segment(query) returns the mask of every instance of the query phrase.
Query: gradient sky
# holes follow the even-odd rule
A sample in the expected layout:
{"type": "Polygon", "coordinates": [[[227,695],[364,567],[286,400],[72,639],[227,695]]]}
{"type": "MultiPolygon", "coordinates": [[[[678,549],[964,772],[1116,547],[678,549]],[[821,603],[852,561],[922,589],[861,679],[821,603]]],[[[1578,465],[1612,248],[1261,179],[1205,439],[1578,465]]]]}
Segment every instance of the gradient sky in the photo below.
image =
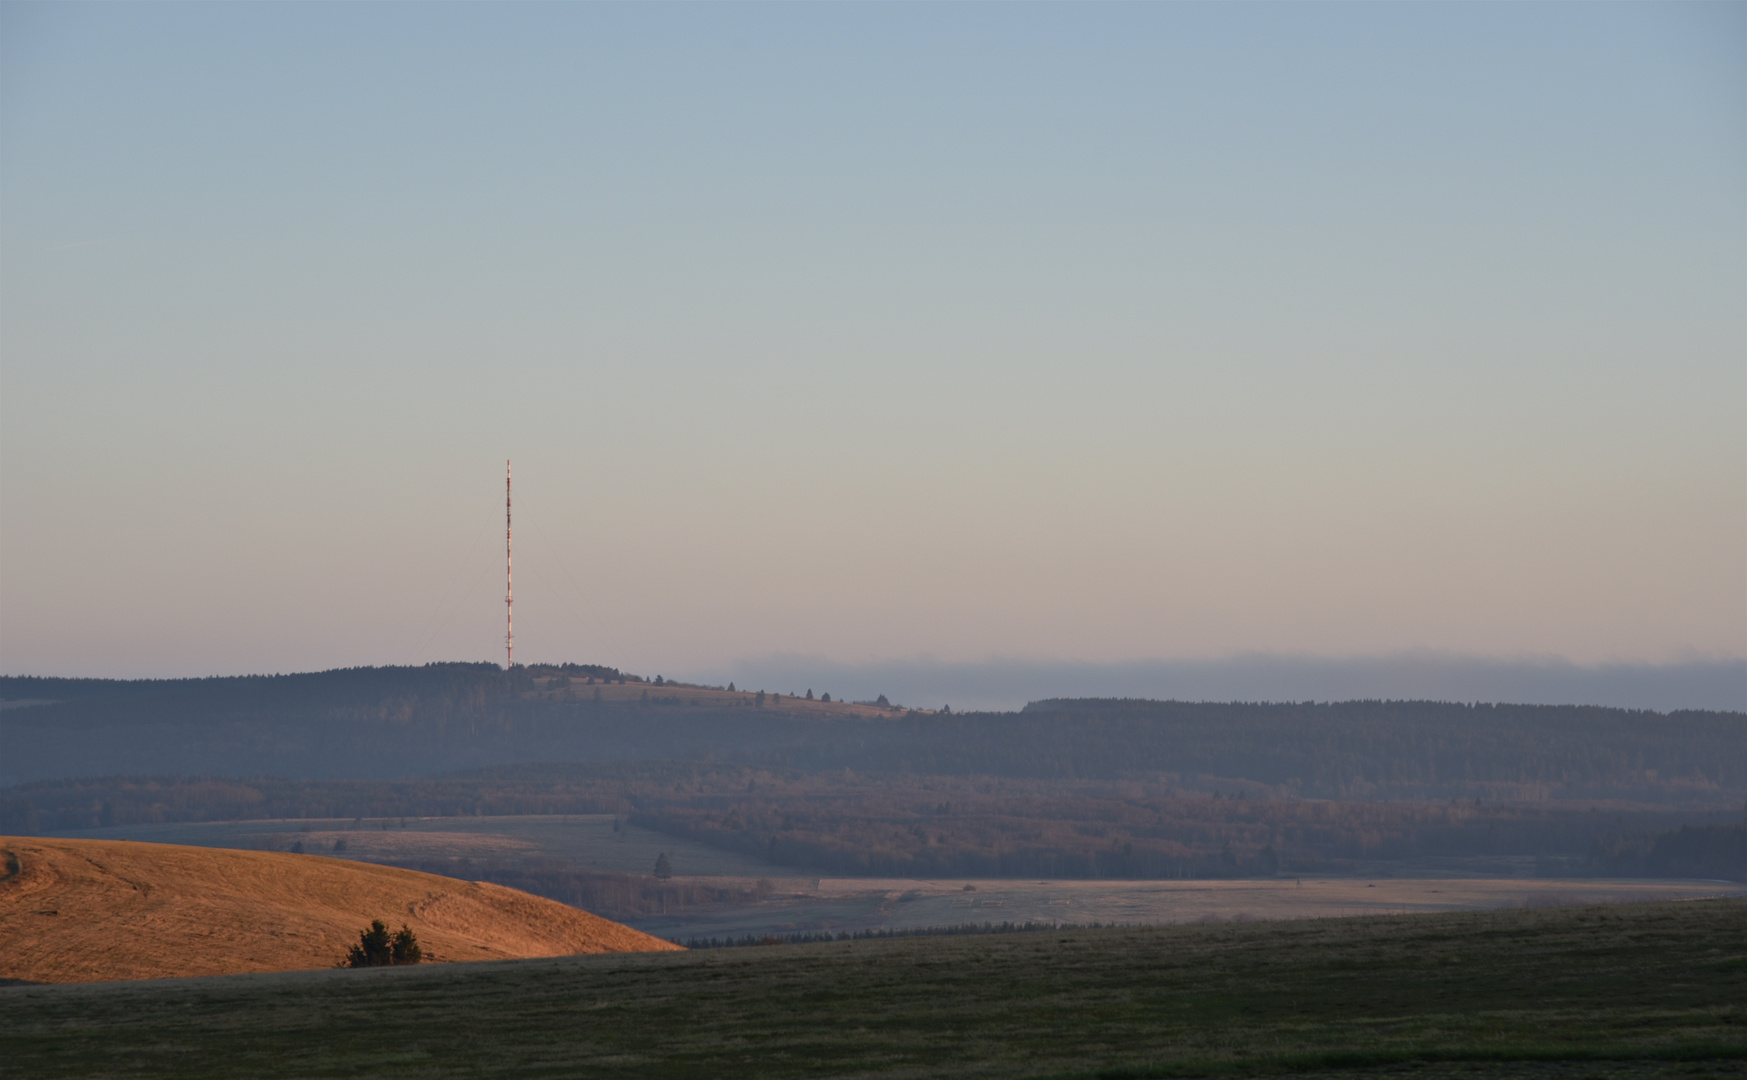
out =
{"type": "Polygon", "coordinates": [[[0,671],[165,676],[502,657],[502,465],[517,466],[517,659],[594,661],[678,675],[794,652],[849,664],[909,657],[1104,662],[1264,653],[1334,657],[1426,651],[1592,663],[1747,657],[1747,8],[1741,4],[1355,5],[5,5],[0,31],[0,671]]]}

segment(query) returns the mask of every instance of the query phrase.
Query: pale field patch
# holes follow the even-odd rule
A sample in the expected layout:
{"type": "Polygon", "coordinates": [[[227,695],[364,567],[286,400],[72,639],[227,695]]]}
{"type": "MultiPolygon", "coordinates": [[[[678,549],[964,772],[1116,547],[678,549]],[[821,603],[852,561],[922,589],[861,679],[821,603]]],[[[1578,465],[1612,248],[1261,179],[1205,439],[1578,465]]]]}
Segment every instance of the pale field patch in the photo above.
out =
{"type": "Polygon", "coordinates": [[[988,921],[1160,924],[1239,919],[1270,920],[1643,901],[1743,894],[1742,886],[1732,883],[1627,879],[1297,878],[1289,879],[1213,881],[1073,881],[825,879],[818,883],[818,895],[829,897],[881,892],[887,899],[893,928],[988,921]]]}
{"type": "MultiPolygon", "coordinates": [[[[1481,879],[1465,878],[1142,881],[1058,881],[769,878],[772,893],[764,902],[722,905],[626,920],[640,929],[672,940],[746,935],[919,929],[1005,923],[1093,924],[1141,926],[1240,921],[1282,921],[1367,915],[1547,907],[1747,895],[1740,883],[1610,879],[1481,879]]],[[[699,882],[741,890],[753,883],[745,878],[710,878],[699,882]]]]}

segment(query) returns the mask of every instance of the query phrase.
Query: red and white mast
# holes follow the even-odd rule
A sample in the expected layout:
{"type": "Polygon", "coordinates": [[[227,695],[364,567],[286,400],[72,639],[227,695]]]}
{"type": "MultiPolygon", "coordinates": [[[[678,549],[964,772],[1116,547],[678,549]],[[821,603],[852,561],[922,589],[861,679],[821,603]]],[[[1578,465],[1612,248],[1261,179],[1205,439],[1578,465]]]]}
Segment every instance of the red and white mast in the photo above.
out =
{"type": "Polygon", "coordinates": [[[513,588],[511,510],[511,477],[510,462],[506,460],[506,669],[513,667],[513,588]]]}

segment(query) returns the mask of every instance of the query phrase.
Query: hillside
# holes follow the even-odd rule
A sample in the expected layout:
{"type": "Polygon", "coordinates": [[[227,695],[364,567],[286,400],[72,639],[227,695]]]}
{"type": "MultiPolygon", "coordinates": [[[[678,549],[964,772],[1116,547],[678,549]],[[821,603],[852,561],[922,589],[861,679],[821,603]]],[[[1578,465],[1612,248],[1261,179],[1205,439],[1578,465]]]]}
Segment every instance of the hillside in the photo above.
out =
{"type": "Polygon", "coordinates": [[[332,968],[371,919],[412,927],[432,962],[563,956],[572,954],[672,950],[677,946],[567,906],[499,886],[323,857],[109,841],[0,838],[0,978],[48,982],[81,982],[332,968]]]}
{"type": "Polygon", "coordinates": [[[420,667],[353,668],[301,674],[158,680],[71,679],[0,676],[0,785],[128,772],[315,778],[402,778],[522,761],[669,758],[725,753],[812,757],[814,744],[833,749],[871,721],[905,714],[888,706],[817,700],[784,692],[740,691],[645,678],[590,664],[501,669],[490,664],[431,664],[420,667]]]}

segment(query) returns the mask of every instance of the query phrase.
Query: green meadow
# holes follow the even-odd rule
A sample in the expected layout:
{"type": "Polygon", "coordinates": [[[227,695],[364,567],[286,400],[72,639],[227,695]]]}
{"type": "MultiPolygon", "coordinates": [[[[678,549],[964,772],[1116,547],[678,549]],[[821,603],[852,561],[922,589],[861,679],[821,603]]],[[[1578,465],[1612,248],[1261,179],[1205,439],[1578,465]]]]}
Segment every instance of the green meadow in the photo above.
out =
{"type": "Polygon", "coordinates": [[[1713,901],[908,939],[422,967],[75,986],[17,986],[0,989],[0,1075],[24,1077],[451,1077],[1171,1076],[1280,1074],[1464,1076],[1738,1076],[1747,1074],[1747,901],[1713,901]]]}

